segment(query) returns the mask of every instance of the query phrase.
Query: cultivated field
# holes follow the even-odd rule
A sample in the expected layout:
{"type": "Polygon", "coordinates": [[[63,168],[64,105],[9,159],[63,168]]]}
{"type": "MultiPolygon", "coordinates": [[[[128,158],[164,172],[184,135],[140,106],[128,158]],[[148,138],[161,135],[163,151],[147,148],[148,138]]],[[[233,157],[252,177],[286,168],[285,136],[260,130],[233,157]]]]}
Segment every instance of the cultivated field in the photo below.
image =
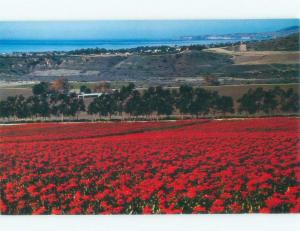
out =
{"type": "Polygon", "coordinates": [[[9,87],[5,87],[1,88],[0,86],[0,100],[4,100],[8,97],[11,96],[22,95],[26,97],[28,97],[32,95],[32,91],[31,88],[21,88],[9,87]]]}
{"type": "Polygon", "coordinates": [[[232,58],[232,59],[235,65],[253,65],[274,64],[299,64],[300,62],[300,52],[298,51],[253,51],[239,52],[227,50],[226,48],[212,48],[205,50],[214,53],[227,54],[233,57],[232,58]]]}
{"type": "Polygon", "coordinates": [[[201,213],[257,213],[300,212],[299,193],[300,174],[298,152],[300,145],[299,118],[269,118],[265,119],[226,120],[192,120],[172,122],[99,123],[33,124],[1,127],[0,164],[1,213],[6,214],[140,214],[201,213]]]}

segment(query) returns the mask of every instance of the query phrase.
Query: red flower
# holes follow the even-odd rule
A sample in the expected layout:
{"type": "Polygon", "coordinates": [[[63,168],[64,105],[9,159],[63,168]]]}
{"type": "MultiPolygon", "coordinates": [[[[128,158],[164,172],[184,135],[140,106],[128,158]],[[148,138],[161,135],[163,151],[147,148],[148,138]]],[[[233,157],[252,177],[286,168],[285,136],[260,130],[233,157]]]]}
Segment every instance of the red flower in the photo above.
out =
{"type": "Polygon", "coordinates": [[[232,195],[230,193],[224,192],[220,197],[223,199],[228,199],[232,198],[232,195]]]}
{"type": "Polygon", "coordinates": [[[61,215],[62,214],[62,210],[61,209],[53,208],[52,210],[52,214],[55,215],[61,215]]]}
{"type": "Polygon", "coordinates": [[[143,210],[143,214],[152,214],[152,208],[151,210],[150,205],[149,207],[148,205],[144,207],[143,210]]]}
{"type": "Polygon", "coordinates": [[[195,206],[193,209],[193,213],[205,213],[206,212],[206,208],[198,205],[199,206],[195,206]]]}
{"type": "Polygon", "coordinates": [[[224,202],[222,200],[218,199],[216,200],[215,200],[211,208],[210,209],[210,213],[220,213],[224,212],[224,202]]]}
{"type": "Polygon", "coordinates": [[[266,200],[266,204],[268,208],[274,208],[278,206],[284,202],[281,200],[282,199],[271,197],[273,198],[270,198],[266,200]]]}
{"type": "Polygon", "coordinates": [[[33,215],[38,215],[45,214],[46,210],[47,209],[43,206],[37,209],[32,212],[33,215]]]}
{"type": "Polygon", "coordinates": [[[25,201],[23,200],[19,200],[21,201],[18,201],[17,209],[19,210],[24,208],[26,205],[25,201]]]}
{"type": "Polygon", "coordinates": [[[190,188],[186,194],[187,197],[192,199],[192,198],[196,197],[197,193],[196,189],[194,188],[190,188]]]}
{"type": "Polygon", "coordinates": [[[93,123],[60,124],[54,123],[1,127],[0,132],[0,185],[2,189],[1,214],[19,214],[26,213],[32,209],[34,214],[79,214],[86,213],[90,214],[141,213],[226,213],[257,212],[257,204],[266,204],[258,212],[272,212],[281,210],[285,212],[299,212],[299,188],[296,183],[299,179],[298,151],[300,147],[298,123],[300,118],[261,118],[257,119],[233,120],[218,121],[214,120],[200,120],[171,122],[93,123]],[[156,127],[157,131],[146,131],[156,127]],[[243,201],[247,202],[242,209],[243,201]],[[201,202],[201,206],[194,206],[201,202]]]}
{"type": "Polygon", "coordinates": [[[233,213],[240,213],[242,209],[242,207],[238,204],[236,202],[234,203],[229,206],[233,213]]]}
{"type": "Polygon", "coordinates": [[[272,211],[268,208],[260,208],[259,211],[259,213],[269,213],[272,211]]]}
{"type": "Polygon", "coordinates": [[[8,208],[7,205],[3,202],[4,201],[0,199],[0,212],[5,214],[8,212],[8,208]]]}
{"type": "Polygon", "coordinates": [[[72,208],[69,212],[70,215],[73,215],[82,214],[82,210],[80,208],[76,207],[77,208],[72,208]]]}

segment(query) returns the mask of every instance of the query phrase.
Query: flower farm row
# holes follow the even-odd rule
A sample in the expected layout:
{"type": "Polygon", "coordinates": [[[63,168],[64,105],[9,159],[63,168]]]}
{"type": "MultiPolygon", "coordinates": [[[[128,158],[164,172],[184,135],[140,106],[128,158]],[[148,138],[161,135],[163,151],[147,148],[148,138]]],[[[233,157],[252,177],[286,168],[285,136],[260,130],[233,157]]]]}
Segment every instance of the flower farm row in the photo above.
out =
{"type": "Polygon", "coordinates": [[[168,128],[179,127],[191,124],[198,123],[202,123],[209,120],[198,120],[197,121],[189,120],[175,121],[171,123],[165,122],[120,122],[88,123],[90,122],[82,123],[38,123],[30,125],[22,126],[3,126],[0,130],[0,134],[1,138],[0,143],[12,142],[37,141],[58,140],[99,137],[126,134],[149,131],[150,130],[158,130],[168,128]]]}
{"type": "Polygon", "coordinates": [[[178,124],[171,126],[176,122],[154,123],[140,123],[48,124],[42,125],[32,124],[7,127],[1,127],[1,136],[6,142],[0,143],[0,178],[1,198],[0,205],[2,214],[146,214],[213,213],[255,213],[300,212],[299,182],[300,178],[299,154],[300,146],[299,118],[269,118],[264,119],[194,121],[194,124],[178,124]],[[137,133],[129,133],[112,136],[109,135],[132,130],[136,126],[137,133]],[[162,128],[160,130],[148,131],[148,127],[162,128]],[[102,137],[94,137],[95,134],[102,134],[102,137]],[[62,136],[69,139],[59,140],[62,136]],[[112,133],[108,133],[110,126],[112,133]],[[140,132],[141,128],[147,131],[140,132]]]}

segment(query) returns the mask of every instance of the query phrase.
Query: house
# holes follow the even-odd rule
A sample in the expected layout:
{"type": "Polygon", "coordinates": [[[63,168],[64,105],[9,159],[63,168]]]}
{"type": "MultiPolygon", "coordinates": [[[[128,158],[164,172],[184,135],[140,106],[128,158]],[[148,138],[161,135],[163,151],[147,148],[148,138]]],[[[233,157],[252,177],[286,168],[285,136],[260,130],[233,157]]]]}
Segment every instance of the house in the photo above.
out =
{"type": "Polygon", "coordinates": [[[99,97],[105,93],[82,93],[78,95],[78,98],[84,98],[82,99],[87,98],[99,97]]]}

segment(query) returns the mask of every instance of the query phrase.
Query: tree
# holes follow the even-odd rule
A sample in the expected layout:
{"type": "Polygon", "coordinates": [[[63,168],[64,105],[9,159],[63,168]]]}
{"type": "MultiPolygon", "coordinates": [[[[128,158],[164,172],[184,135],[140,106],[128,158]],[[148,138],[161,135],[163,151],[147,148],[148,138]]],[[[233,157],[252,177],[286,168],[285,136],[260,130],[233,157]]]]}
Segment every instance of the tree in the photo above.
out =
{"type": "Polygon", "coordinates": [[[170,91],[159,86],[160,87],[156,87],[155,92],[156,90],[156,110],[158,115],[171,115],[173,111],[174,100],[172,96],[170,91]]]}
{"type": "Polygon", "coordinates": [[[66,113],[67,115],[75,117],[74,116],[76,115],[78,119],[78,115],[81,111],[85,111],[85,107],[83,99],[79,99],[75,93],[73,93],[68,96],[67,105],[67,109],[68,109],[66,113]]]}
{"type": "Polygon", "coordinates": [[[298,93],[294,92],[295,91],[291,88],[289,88],[286,92],[282,91],[280,97],[280,102],[281,110],[284,112],[299,112],[300,108],[300,98],[298,93]]]}
{"type": "Polygon", "coordinates": [[[270,91],[265,91],[264,93],[262,106],[262,110],[266,113],[271,113],[276,109],[278,105],[278,100],[277,102],[276,96],[272,90],[268,90],[270,91]]]}
{"type": "Polygon", "coordinates": [[[16,107],[17,101],[17,96],[9,96],[6,101],[7,103],[7,109],[9,116],[11,116],[15,117],[16,115],[17,105],[16,107]]]}
{"type": "Polygon", "coordinates": [[[82,99],[78,99],[77,94],[73,93],[69,95],[63,94],[53,94],[51,98],[51,112],[53,115],[60,116],[62,121],[64,120],[64,116],[76,116],[81,111],[85,111],[85,107],[84,103],[82,99]]]}
{"type": "Polygon", "coordinates": [[[135,87],[136,86],[132,83],[130,83],[126,86],[122,86],[120,90],[115,92],[114,91],[115,98],[117,105],[117,112],[121,114],[123,119],[123,112],[125,112],[125,109],[127,102],[131,96],[132,93],[135,87]]]}
{"type": "Polygon", "coordinates": [[[119,96],[122,101],[128,98],[132,93],[135,87],[136,86],[132,83],[130,83],[126,86],[122,86],[119,93],[119,96]]]}
{"type": "Polygon", "coordinates": [[[34,96],[30,96],[27,100],[28,105],[31,112],[31,116],[36,116],[36,117],[40,115],[41,113],[40,104],[40,100],[39,96],[35,95],[34,96]]]}
{"type": "Polygon", "coordinates": [[[77,116],[78,118],[78,114],[81,112],[87,111],[86,110],[85,104],[82,98],[80,99],[78,99],[78,107],[77,116]]]}
{"type": "Polygon", "coordinates": [[[3,118],[8,118],[12,115],[10,115],[10,111],[9,106],[7,101],[0,101],[0,117],[3,118]]]}
{"type": "Polygon", "coordinates": [[[88,106],[88,111],[87,109],[88,114],[93,115],[98,114],[99,108],[98,110],[98,105],[96,101],[97,100],[93,100],[88,106]]]}
{"type": "Polygon", "coordinates": [[[238,99],[239,104],[240,103],[239,107],[239,111],[242,112],[244,111],[250,114],[254,114],[258,112],[271,113],[277,108],[279,104],[276,94],[280,94],[280,95],[284,94],[279,88],[273,89],[275,90],[270,90],[266,91],[261,88],[256,88],[255,90],[249,89],[247,93],[245,93],[242,97],[238,99]]]}
{"type": "Polygon", "coordinates": [[[124,106],[125,106],[125,112],[135,116],[141,115],[143,114],[142,109],[142,99],[140,94],[139,91],[135,90],[134,89],[131,96],[127,98],[126,102],[124,106]]]}
{"type": "Polygon", "coordinates": [[[245,112],[250,114],[254,114],[258,112],[262,109],[263,98],[264,96],[264,92],[262,88],[258,88],[255,90],[249,89],[247,93],[245,93],[242,97],[238,99],[239,104],[239,112],[245,112]]]}
{"type": "Polygon", "coordinates": [[[30,115],[33,116],[49,117],[51,112],[51,109],[48,101],[48,97],[44,95],[40,95],[40,96],[35,95],[30,97],[29,97],[26,102],[30,111],[30,115]]]}
{"type": "Polygon", "coordinates": [[[120,92],[121,91],[117,90],[113,92],[113,96],[115,101],[116,111],[120,116],[121,114],[123,119],[122,111],[123,113],[123,100],[121,99],[120,92]]]}
{"type": "Polygon", "coordinates": [[[51,87],[50,87],[53,91],[65,94],[69,94],[68,93],[70,89],[70,85],[67,79],[63,78],[59,79],[58,79],[52,82],[51,87]]]}
{"type": "Polygon", "coordinates": [[[94,99],[91,103],[88,108],[88,113],[91,114],[98,114],[101,116],[108,116],[111,118],[112,115],[116,112],[117,112],[117,102],[113,94],[104,94],[99,97],[94,99]]]}
{"type": "Polygon", "coordinates": [[[209,91],[206,90],[201,88],[197,88],[195,91],[191,105],[191,109],[190,111],[192,115],[196,115],[198,118],[199,114],[205,115],[208,114],[210,108],[211,98],[210,100],[211,95],[209,91]]]}
{"type": "Polygon", "coordinates": [[[111,117],[117,110],[117,103],[113,96],[113,95],[108,94],[104,94],[99,97],[97,103],[98,101],[98,107],[100,115],[107,116],[111,117]]]}
{"type": "Polygon", "coordinates": [[[179,110],[181,114],[190,113],[191,111],[191,105],[193,100],[193,96],[194,92],[192,87],[187,85],[183,85],[179,87],[179,92],[176,96],[175,94],[176,102],[176,106],[179,110]]]}
{"type": "Polygon", "coordinates": [[[30,111],[25,98],[23,95],[19,95],[17,98],[15,105],[15,113],[18,118],[24,118],[29,117],[30,113],[30,111]]]}
{"type": "Polygon", "coordinates": [[[233,105],[233,101],[232,97],[226,96],[220,96],[222,97],[218,97],[216,101],[216,108],[217,110],[225,115],[227,113],[232,113],[234,112],[233,105]]]}
{"type": "Polygon", "coordinates": [[[142,107],[143,114],[147,115],[151,115],[152,113],[156,111],[156,92],[154,87],[149,87],[144,93],[142,97],[141,107],[142,107]]]}
{"type": "Polygon", "coordinates": [[[50,89],[50,84],[45,82],[40,82],[40,83],[35,85],[32,87],[32,91],[34,95],[45,95],[49,93],[50,89]]]}
{"type": "Polygon", "coordinates": [[[96,84],[93,89],[94,92],[108,93],[111,87],[109,82],[101,82],[97,84],[96,84]]]}
{"type": "Polygon", "coordinates": [[[53,94],[52,94],[50,99],[51,109],[51,114],[53,114],[55,116],[61,116],[61,120],[63,121],[64,120],[64,116],[68,114],[68,95],[61,93],[55,93],[53,94]]]}
{"type": "Polygon", "coordinates": [[[69,95],[63,94],[59,94],[58,98],[59,100],[58,99],[57,110],[58,114],[61,115],[61,121],[64,121],[64,116],[67,115],[69,111],[68,106],[69,101],[68,96],[69,95]]]}
{"type": "Polygon", "coordinates": [[[91,93],[91,89],[84,85],[83,85],[81,86],[80,87],[80,91],[81,93],[85,93],[86,94],[91,93]]]}
{"type": "Polygon", "coordinates": [[[40,103],[39,108],[40,108],[39,112],[40,116],[45,117],[50,117],[51,110],[50,107],[48,100],[49,99],[45,97],[41,97],[40,99],[40,103]]]}

